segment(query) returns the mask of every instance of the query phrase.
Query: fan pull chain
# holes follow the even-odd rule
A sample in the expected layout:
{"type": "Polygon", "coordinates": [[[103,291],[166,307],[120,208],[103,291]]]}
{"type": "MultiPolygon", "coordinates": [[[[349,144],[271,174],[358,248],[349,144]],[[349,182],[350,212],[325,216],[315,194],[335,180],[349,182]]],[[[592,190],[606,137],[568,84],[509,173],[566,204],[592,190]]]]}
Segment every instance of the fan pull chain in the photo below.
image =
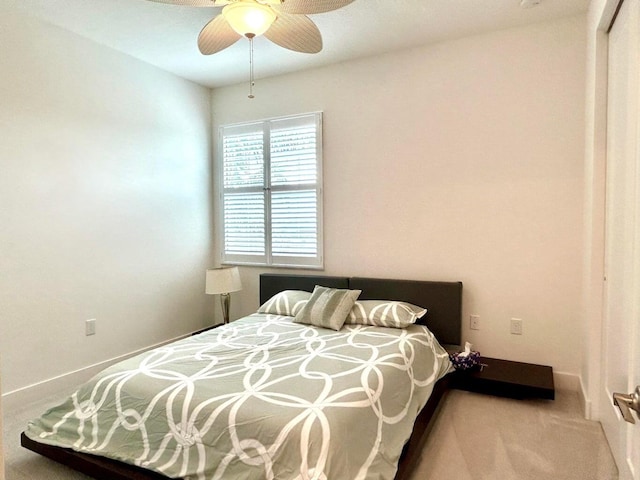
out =
{"type": "Polygon", "coordinates": [[[255,85],[254,78],[254,47],[253,40],[254,36],[247,35],[250,45],[250,56],[249,61],[250,65],[249,92],[248,98],[251,99],[255,98],[253,92],[253,86],[255,85]]]}

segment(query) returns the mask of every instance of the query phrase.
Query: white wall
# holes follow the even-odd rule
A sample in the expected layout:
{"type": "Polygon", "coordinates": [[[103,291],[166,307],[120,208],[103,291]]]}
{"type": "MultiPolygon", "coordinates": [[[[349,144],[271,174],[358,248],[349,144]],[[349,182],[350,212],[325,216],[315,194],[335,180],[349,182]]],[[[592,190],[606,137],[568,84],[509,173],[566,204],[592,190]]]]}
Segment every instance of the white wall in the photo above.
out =
{"type": "Polygon", "coordinates": [[[0,72],[0,330],[0,349],[3,359],[2,382],[5,393],[183,334],[208,322],[213,303],[204,294],[204,274],[211,258],[210,185],[211,112],[210,91],[72,34],[19,15],[0,6],[0,72]],[[85,319],[97,318],[97,335],[85,337],[85,319]]]}
{"type": "MultiPolygon", "coordinates": [[[[464,281],[464,335],[485,355],[552,365],[557,372],[580,374],[583,326],[580,322],[583,240],[582,233],[586,19],[582,16],[497,32],[280,77],[258,80],[255,90],[257,98],[248,101],[246,84],[213,91],[214,132],[222,124],[317,110],[324,111],[325,274],[363,275],[380,277],[464,281]],[[512,316],[524,319],[524,336],[509,335],[509,321],[512,316]],[[468,314],[481,315],[481,331],[468,331],[468,314]]],[[[256,310],[258,268],[243,268],[244,291],[234,295],[234,317],[256,310]]]]}

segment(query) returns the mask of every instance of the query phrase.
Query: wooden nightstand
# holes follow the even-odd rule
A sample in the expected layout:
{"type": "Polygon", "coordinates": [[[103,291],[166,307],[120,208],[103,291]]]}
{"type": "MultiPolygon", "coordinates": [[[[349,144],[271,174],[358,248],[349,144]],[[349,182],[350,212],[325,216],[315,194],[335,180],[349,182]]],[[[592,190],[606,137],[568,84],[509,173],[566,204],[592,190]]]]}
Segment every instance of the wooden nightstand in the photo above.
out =
{"type": "Polygon", "coordinates": [[[456,371],[451,374],[450,385],[453,388],[481,393],[520,399],[529,398],[554,399],[555,393],[552,367],[498,359],[481,356],[480,363],[485,365],[481,368],[476,368],[464,371],[456,371]]]}

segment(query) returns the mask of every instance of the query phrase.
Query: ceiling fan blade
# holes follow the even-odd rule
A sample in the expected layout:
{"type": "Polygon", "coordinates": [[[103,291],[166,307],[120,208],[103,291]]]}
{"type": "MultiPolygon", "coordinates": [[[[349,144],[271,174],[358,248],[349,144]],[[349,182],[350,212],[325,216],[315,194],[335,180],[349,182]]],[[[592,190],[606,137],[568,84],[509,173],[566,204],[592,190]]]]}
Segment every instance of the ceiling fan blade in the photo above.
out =
{"type": "Polygon", "coordinates": [[[280,12],[277,19],[265,33],[264,36],[271,41],[282,47],[295,51],[305,53],[317,53],[321,51],[323,46],[321,33],[313,21],[305,15],[291,15],[280,12]]]}
{"type": "Polygon", "coordinates": [[[182,6],[201,7],[215,7],[223,5],[217,0],[148,0],[157,3],[170,4],[182,6]]]}
{"type": "Polygon", "coordinates": [[[278,12],[293,14],[314,14],[327,12],[341,8],[353,2],[355,0],[285,0],[282,4],[274,7],[278,12]]]}
{"type": "Polygon", "coordinates": [[[198,36],[198,46],[201,53],[207,55],[216,53],[230,46],[240,39],[241,35],[234,31],[225,19],[221,13],[206,24],[198,36]]]}

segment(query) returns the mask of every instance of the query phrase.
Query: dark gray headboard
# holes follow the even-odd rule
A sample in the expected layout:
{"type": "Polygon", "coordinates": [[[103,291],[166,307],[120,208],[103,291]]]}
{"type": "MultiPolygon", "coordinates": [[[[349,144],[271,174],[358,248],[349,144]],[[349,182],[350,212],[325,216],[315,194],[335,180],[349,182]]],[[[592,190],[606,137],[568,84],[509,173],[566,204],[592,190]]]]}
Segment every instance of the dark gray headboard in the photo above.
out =
{"type": "Polygon", "coordinates": [[[360,299],[398,300],[407,302],[427,308],[428,314],[419,321],[428,326],[442,344],[461,345],[462,282],[443,282],[385,279],[353,277],[319,276],[274,274],[260,274],[260,305],[279,292],[285,290],[297,290],[312,291],[316,284],[333,288],[346,288],[363,290],[360,299]]]}
{"type": "Polygon", "coordinates": [[[346,277],[322,276],[292,275],[280,274],[260,274],[260,306],[274,295],[285,290],[299,290],[312,292],[315,286],[319,285],[331,288],[349,289],[349,279],[346,277]]]}

